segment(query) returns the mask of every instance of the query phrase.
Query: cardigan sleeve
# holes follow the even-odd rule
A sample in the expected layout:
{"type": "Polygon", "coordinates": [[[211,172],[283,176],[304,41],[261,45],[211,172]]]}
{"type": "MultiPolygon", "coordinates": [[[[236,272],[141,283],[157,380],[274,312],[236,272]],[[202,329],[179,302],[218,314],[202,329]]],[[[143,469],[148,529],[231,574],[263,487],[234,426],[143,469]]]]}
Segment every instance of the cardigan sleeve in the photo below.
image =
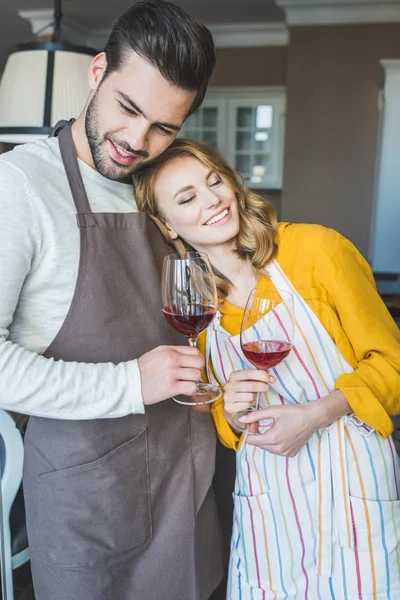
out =
{"type": "MultiPolygon", "coordinates": [[[[211,405],[211,412],[219,439],[223,445],[234,450],[238,450],[241,444],[242,434],[236,434],[229,425],[225,417],[223,409],[223,395],[211,405]]],[[[206,337],[204,331],[199,337],[197,343],[198,348],[205,358],[205,341],[206,337]]],[[[205,372],[204,371],[203,376],[204,381],[208,380],[205,372]]]]}
{"type": "Polygon", "coordinates": [[[390,416],[400,413],[400,332],[377,292],[370,267],[352,243],[336,232],[327,228],[325,239],[319,249],[319,279],[331,298],[344,332],[352,347],[357,360],[357,366],[352,373],[339,375],[335,383],[335,388],[343,393],[355,414],[365,423],[376,430],[379,435],[385,438],[392,432],[393,427],[390,416]]]}

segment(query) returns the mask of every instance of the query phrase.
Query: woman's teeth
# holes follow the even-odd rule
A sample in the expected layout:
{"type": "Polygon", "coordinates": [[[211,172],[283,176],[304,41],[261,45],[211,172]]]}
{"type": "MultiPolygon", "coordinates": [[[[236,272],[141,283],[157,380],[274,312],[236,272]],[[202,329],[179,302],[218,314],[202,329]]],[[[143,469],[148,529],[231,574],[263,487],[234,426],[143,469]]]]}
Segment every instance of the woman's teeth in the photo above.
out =
{"type": "Polygon", "coordinates": [[[223,218],[228,214],[228,209],[226,209],[219,214],[208,221],[207,220],[206,225],[211,225],[219,221],[223,218]]]}

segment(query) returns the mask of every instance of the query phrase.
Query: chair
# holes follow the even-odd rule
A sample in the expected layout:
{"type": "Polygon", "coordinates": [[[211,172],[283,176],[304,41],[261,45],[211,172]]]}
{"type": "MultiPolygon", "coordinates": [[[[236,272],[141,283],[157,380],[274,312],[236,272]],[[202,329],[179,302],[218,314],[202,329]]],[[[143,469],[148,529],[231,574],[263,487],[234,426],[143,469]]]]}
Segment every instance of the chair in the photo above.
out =
{"type": "Polygon", "coordinates": [[[13,420],[8,413],[0,409],[0,450],[1,472],[0,507],[0,549],[2,593],[3,600],[14,600],[13,585],[13,570],[21,566],[29,560],[29,552],[26,534],[24,505],[21,485],[22,481],[23,459],[24,450],[22,437],[13,420]]]}

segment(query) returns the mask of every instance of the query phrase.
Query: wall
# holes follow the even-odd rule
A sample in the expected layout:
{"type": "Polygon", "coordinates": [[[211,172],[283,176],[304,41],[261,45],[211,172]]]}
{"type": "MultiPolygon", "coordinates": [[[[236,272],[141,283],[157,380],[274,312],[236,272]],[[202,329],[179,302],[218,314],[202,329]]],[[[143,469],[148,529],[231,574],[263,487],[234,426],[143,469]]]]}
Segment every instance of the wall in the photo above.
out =
{"type": "Polygon", "coordinates": [[[378,100],[383,74],[379,62],[381,58],[400,58],[400,24],[335,26],[291,28],[287,65],[287,114],[284,183],[281,217],[285,220],[316,222],[335,228],[351,239],[367,257],[368,253],[379,120],[378,100]]]}
{"type": "Polygon", "coordinates": [[[31,29],[29,23],[17,15],[15,11],[1,7],[1,0],[0,1],[0,78],[8,55],[11,49],[18,44],[31,39],[32,37],[31,29]]]}
{"type": "Polygon", "coordinates": [[[269,47],[235,48],[221,48],[217,49],[217,62],[215,71],[210,84],[212,86],[284,86],[286,83],[286,67],[287,47],[283,46],[277,47],[273,46],[269,47]]]}
{"type": "Polygon", "coordinates": [[[400,58],[400,24],[301,27],[291,28],[289,47],[221,48],[217,50],[217,66],[211,82],[213,86],[287,86],[287,111],[284,183],[282,198],[279,192],[271,193],[272,199],[281,210],[281,218],[285,220],[316,222],[335,228],[351,239],[364,254],[368,254],[379,118],[378,103],[379,90],[382,86],[382,73],[379,63],[381,58],[400,58]]]}
{"type": "MultiPolygon", "coordinates": [[[[216,68],[210,83],[211,86],[286,86],[286,78],[287,46],[272,46],[268,47],[232,48],[217,48],[217,61],[216,68]]],[[[281,210],[281,190],[258,190],[263,196],[267,197],[275,206],[279,215],[281,210]]]]}

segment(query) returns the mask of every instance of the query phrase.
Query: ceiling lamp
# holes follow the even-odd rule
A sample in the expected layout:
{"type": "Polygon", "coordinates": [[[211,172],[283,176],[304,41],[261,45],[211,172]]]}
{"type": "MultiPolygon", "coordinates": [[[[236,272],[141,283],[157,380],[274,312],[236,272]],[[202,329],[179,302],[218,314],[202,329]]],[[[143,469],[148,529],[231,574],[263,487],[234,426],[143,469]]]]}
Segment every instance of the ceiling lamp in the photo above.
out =
{"type": "Polygon", "coordinates": [[[81,46],[61,41],[61,23],[62,17],[61,0],[54,0],[54,12],[53,33],[50,41],[31,41],[21,44],[14,49],[8,58],[0,84],[0,142],[19,143],[31,141],[48,136],[57,121],[78,116],[86,101],[90,90],[88,84],[88,66],[97,51],[85,46],[81,46]]]}

